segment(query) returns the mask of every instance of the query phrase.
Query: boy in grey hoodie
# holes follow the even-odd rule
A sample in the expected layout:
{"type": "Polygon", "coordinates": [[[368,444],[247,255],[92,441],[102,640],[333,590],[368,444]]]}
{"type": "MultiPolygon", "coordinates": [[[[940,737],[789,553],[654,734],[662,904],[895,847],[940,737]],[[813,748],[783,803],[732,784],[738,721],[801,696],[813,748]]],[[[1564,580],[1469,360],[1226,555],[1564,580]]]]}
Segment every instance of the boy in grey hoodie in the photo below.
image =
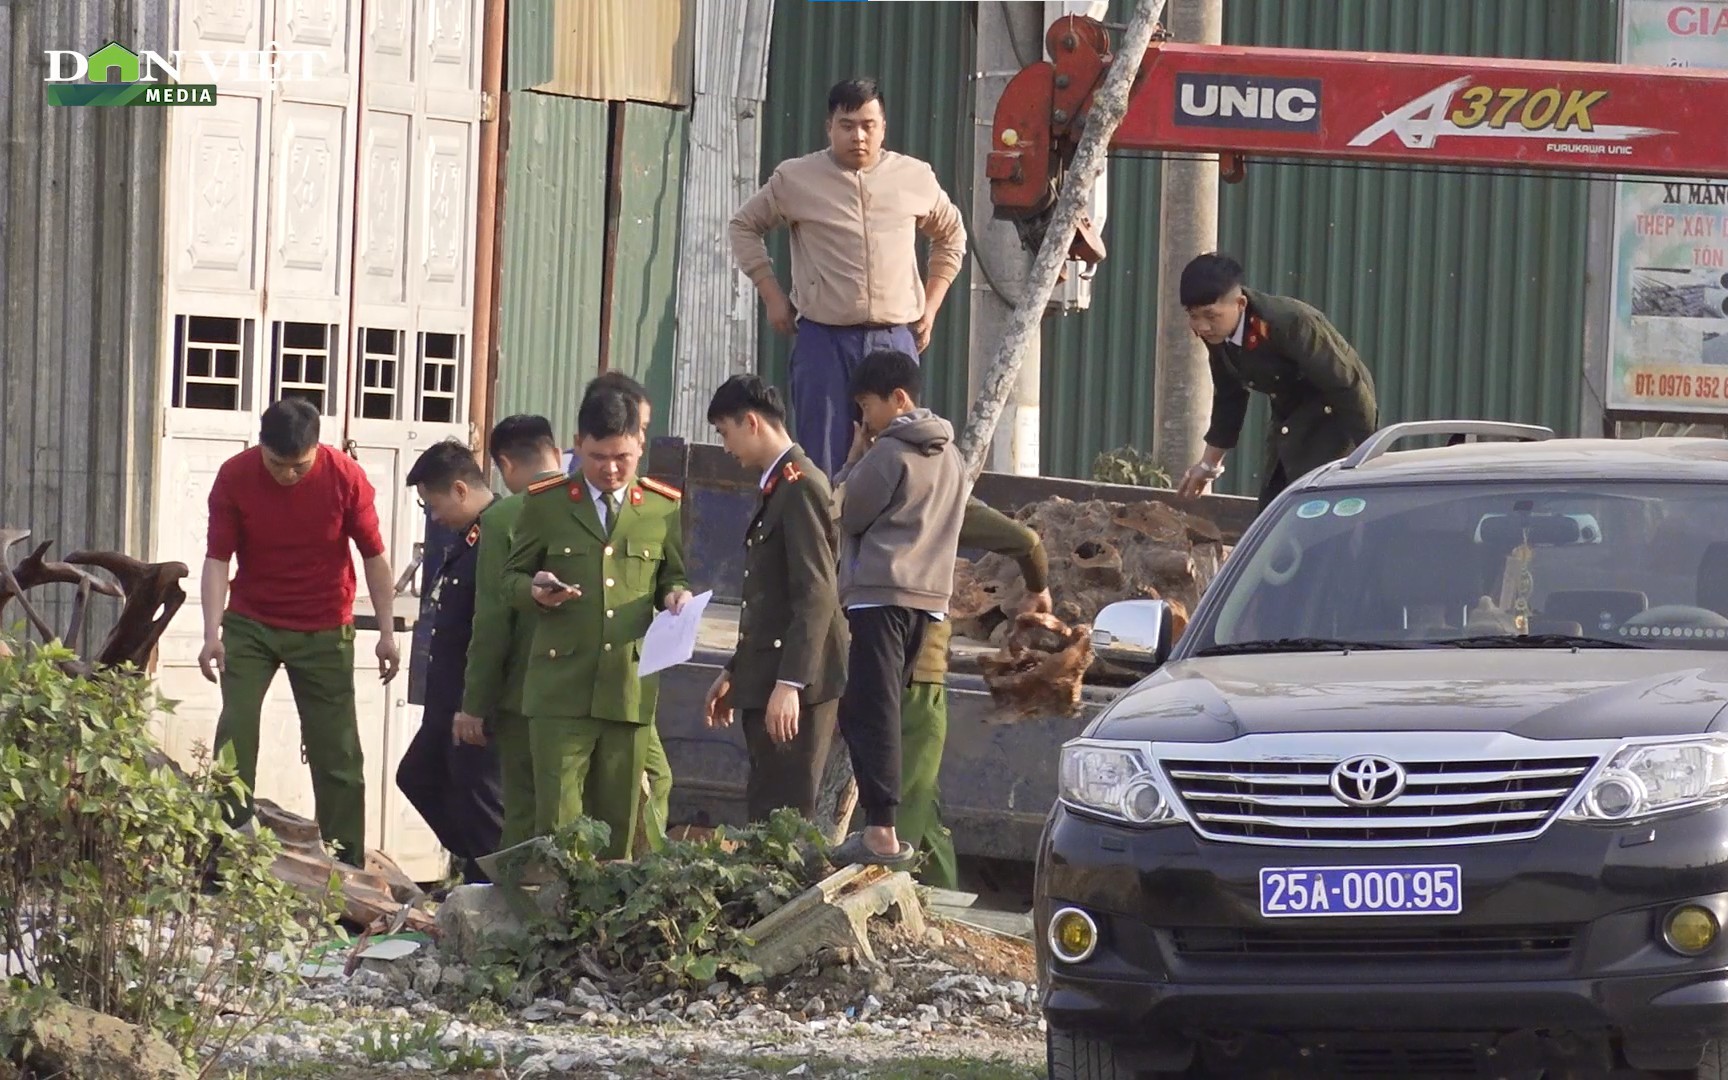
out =
{"type": "Polygon", "coordinates": [[[836,475],[841,546],[838,588],[850,629],[847,683],[839,704],[839,727],[849,749],[867,827],[847,838],[833,853],[836,864],[871,863],[894,866],[910,862],[915,850],[896,836],[895,815],[900,795],[900,714],[902,691],[909,684],[928,621],[946,618],[968,483],[949,422],[917,404],[923,380],[918,362],[905,353],[884,349],[866,356],[852,374],[849,387],[863,415],[847,463],[836,475]]]}

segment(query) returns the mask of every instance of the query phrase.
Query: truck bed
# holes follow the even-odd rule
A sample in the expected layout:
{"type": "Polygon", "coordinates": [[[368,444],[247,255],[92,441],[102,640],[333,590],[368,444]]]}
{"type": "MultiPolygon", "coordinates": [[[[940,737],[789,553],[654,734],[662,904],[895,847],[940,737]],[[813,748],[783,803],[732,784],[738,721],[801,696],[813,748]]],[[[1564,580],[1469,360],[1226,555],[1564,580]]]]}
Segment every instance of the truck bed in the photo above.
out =
{"type": "MultiPolygon", "coordinates": [[[[1062,742],[1074,737],[1121,689],[1086,687],[1081,716],[1037,718],[1001,724],[988,691],[976,671],[976,658],[992,649],[986,644],[956,637],[953,644],[948,689],[949,727],[940,780],[943,822],[953,831],[957,851],[963,855],[1031,862],[1043,822],[1056,796],[1057,755],[1062,742]]],[[[737,641],[737,607],[715,601],[704,614],[695,656],[662,675],[657,720],[673,773],[672,823],[741,824],[745,821],[744,784],[749,765],[743,737],[737,725],[719,732],[708,729],[701,718],[705,693],[737,641]]]]}
{"type": "MultiPolygon", "coordinates": [[[[734,604],[715,599],[704,611],[698,635],[698,650],[727,654],[731,653],[737,638],[741,609],[734,604]]],[[[950,666],[953,671],[975,673],[979,671],[978,658],[995,650],[995,645],[956,635],[950,639],[950,666]]]]}

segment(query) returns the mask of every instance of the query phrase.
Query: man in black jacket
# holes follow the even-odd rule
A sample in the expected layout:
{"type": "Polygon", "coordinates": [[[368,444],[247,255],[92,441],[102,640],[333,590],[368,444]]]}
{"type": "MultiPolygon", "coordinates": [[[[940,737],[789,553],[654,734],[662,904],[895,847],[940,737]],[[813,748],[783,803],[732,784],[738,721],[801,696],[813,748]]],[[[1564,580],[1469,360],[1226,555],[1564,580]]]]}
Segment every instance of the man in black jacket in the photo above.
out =
{"type": "Polygon", "coordinates": [[[500,765],[494,737],[477,743],[458,739],[453,720],[463,704],[466,664],[476,603],[477,549],[482,533],[481,515],[495,500],[470,448],[451,438],[429,447],[415,462],[406,478],[436,520],[459,535],[437,570],[432,596],[433,620],[422,723],[399,765],[395,782],[459,865],[464,880],[473,884],[488,881],[475,860],[498,849],[503,823],[500,765]]]}
{"type": "Polygon", "coordinates": [[[707,695],[707,722],[711,727],[731,724],[734,708],[740,712],[750,758],[747,803],[750,820],[760,821],[778,807],[792,807],[811,819],[836,725],[839,698],[844,687],[848,635],[837,592],[837,548],[832,496],[828,481],[786,432],[786,412],[777,392],[756,375],[739,375],[726,380],[714,395],[707,414],[729,452],[748,468],[760,471],[760,502],[746,533],[746,561],[738,647],[707,695]]]}
{"type": "Polygon", "coordinates": [[[1354,349],[1322,313],[1301,301],[1244,288],[1242,266],[1228,255],[1213,253],[1197,257],[1184,268],[1180,281],[1180,302],[1188,312],[1191,329],[1207,344],[1214,395],[1203,458],[1188,469],[1177,490],[1186,498],[1197,497],[1224,472],[1223,457],[1236,446],[1252,390],[1268,394],[1272,415],[1266,475],[1258,501],[1262,510],[1287,486],[1311,470],[1346,455],[1375,430],[1379,419],[1372,377],[1354,349]]]}

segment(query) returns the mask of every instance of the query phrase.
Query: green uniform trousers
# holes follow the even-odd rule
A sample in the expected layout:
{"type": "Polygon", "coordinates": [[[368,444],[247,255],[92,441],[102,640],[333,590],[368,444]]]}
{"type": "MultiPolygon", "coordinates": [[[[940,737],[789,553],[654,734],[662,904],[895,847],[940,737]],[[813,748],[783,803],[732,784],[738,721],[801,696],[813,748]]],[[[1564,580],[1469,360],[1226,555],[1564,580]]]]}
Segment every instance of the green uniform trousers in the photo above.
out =
{"type": "Polygon", "coordinates": [[[651,850],[660,850],[666,842],[670,808],[670,797],[673,781],[667,756],[655,725],[651,721],[647,726],[650,735],[644,765],[651,793],[646,810],[645,830],[651,850]]]}
{"type": "Polygon", "coordinates": [[[928,855],[917,875],[928,886],[953,890],[958,889],[957,864],[951,831],[940,823],[938,780],[946,737],[947,707],[945,682],[914,682],[902,693],[901,724],[902,783],[896,825],[899,838],[928,855]]]}
{"type": "Polygon", "coordinates": [[[536,814],[534,762],[528,718],[517,712],[501,709],[495,714],[491,728],[501,772],[501,795],[503,819],[499,843],[501,848],[507,848],[527,841],[535,836],[536,814]]]}
{"type": "Polygon", "coordinates": [[[354,680],[354,631],[352,625],[315,632],[299,632],[273,628],[229,612],[221,622],[225,661],[220,683],[223,701],[213,752],[219,756],[224,746],[232,746],[239,777],[248,788],[242,804],[229,806],[228,817],[235,826],[251,820],[259,750],[262,703],[279,667],[286,668],[300,720],[302,749],[311,772],[315,802],[315,814],[323,839],[334,846],[338,857],[353,866],[364,866],[365,796],[363,753],[358,732],[354,680]]]}
{"type": "Polygon", "coordinates": [[[536,832],[547,836],[585,816],[608,824],[611,836],[601,858],[628,858],[638,826],[641,787],[652,726],[589,718],[530,718],[529,725],[535,778],[536,832]]]}

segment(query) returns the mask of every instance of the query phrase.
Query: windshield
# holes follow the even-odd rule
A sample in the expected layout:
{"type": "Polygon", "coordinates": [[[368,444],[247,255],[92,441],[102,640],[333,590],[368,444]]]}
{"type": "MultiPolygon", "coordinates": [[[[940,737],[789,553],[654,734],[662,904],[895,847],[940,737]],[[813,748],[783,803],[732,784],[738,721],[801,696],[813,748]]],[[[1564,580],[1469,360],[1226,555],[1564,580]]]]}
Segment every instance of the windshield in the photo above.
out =
{"type": "Polygon", "coordinates": [[[1231,554],[1236,566],[1217,585],[1223,592],[1183,637],[1188,654],[1274,641],[1320,648],[1332,643],[1407,646],[1502,638],[1512,645],[1605,645],[1728,650],[1728,489],[1700,484],[1579,483],[1545,486],[1436,483],[1425,485],[1329,490],[1285,505],[1261,541],[1231,554]]]}

